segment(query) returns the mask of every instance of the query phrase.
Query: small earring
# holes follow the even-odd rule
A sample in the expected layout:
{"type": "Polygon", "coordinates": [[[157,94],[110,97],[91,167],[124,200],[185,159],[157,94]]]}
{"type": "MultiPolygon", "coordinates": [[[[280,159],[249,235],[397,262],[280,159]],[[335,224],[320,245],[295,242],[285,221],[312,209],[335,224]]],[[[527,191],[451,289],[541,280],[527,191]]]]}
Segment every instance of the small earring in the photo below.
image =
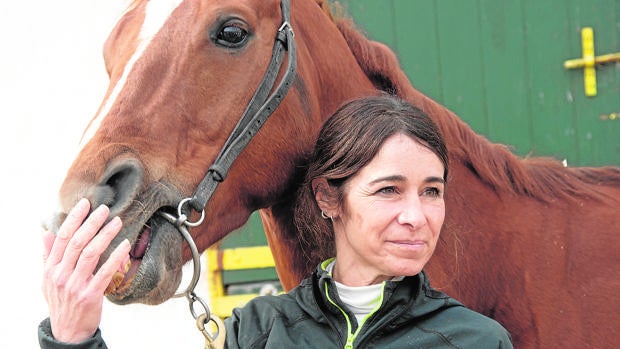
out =
{"type": "Polygon", "coordinates": [[[321,211],[321,217],[324,219],[328,219],[333,220],[332,216],[328,216],[322,209],[321,211]]]}

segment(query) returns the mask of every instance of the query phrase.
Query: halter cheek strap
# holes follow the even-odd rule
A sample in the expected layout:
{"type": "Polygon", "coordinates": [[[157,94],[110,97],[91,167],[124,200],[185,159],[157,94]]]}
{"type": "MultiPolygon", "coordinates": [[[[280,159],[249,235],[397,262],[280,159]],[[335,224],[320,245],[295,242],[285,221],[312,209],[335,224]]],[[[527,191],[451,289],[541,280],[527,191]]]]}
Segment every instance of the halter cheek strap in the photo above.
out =
{"type": "Polygon", "coordinates": [[[189,203],[192,208],[199,212],[203,211],[218,185],[225,179],[233,162],[283,100],[291,86],[295,77],[296,65],[296,51],[293,32],[290,22],[289,0],[282,0],[281,7],[283,18],[283,22],[276,35],[271,61],[263,78],[233,131],[205,176],[195,191],[189,203]],[[283,62],[285,51],[288,51],[288,60],[285,72],[276,89],[270,94],[283,62]]]}

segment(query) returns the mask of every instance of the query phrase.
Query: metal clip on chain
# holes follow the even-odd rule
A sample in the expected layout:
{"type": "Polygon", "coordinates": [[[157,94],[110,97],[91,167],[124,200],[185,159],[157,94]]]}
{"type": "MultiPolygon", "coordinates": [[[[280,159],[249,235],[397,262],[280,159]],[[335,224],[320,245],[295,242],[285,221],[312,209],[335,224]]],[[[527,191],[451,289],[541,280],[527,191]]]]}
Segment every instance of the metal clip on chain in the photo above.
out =
{"type": "Polygon", "coordinates": [[[196,324],[200,332],[201,331],[205,338],[205,349],[220,349],[224,348],[225,333],[225,329],[223,321],[218,316],[212,316],[208,320],[206,314],[201,314],[196,320],[196,324]],[[209,322],[213,322],[216,328],[215,332],[216,333],[212,334],[207,330],[205,325],[209,323],[209,322]]]}

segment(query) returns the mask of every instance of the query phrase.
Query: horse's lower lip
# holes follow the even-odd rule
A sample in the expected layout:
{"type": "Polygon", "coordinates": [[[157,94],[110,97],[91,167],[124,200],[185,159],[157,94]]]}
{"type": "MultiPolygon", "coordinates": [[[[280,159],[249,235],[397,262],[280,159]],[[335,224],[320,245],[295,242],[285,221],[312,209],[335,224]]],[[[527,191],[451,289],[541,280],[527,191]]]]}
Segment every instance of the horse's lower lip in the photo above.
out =
{"type": "Polygon", "coordinates": [[[121,293],[128,288],[131,283],[136,275],[137,271],[141,265],[141,259],[136,259],[132,258],[130,259],[131,263],[129,269],[125,275],[118,290],[116,291],[121,293]]]}

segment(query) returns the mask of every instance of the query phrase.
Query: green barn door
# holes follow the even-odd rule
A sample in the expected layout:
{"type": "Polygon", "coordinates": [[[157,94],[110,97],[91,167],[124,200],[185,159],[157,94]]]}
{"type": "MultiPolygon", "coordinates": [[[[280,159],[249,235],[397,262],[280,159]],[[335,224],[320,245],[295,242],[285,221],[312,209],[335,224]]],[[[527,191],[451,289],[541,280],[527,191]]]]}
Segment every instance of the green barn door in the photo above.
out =
{"type": "Polygon", "coordinates": [[[343,5],[369,37],[387,44],[396,51],[403,67],[415,87],[455,112],[478,132],[494,141],[511,145],[516,154],[552,156],[576,166],[620,165],[620,61],[595,66],[597,96],[585,96],[583,69],[564,69],[564,61],[582,57],[581,28],[592,27],[594,32],[594,52],[596,56],[620,52],[620,3],[616,0],[540,0],[512,1],[478,0],[342,0],[343,5]]]}

